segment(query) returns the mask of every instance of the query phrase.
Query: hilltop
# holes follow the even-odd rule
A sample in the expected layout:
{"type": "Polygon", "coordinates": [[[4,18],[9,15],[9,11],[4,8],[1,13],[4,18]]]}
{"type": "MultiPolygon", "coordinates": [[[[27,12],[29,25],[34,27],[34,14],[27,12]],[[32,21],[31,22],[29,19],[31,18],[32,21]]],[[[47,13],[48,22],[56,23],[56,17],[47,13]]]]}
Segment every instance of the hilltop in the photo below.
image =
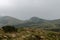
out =
{"type": "Polygon", "coordinates": [[[28,20],[20,20],[13,17],[7,16],[2,16],[4,17],[0,17],[0,27],[7,25],[13,25],[18,28],[23,27],[32,27],[33,29],[33,27],[37,28],[41,28],[49,30],[58,31],[60,31],[60,19],[52,20],[48,20],[36,17],[33,17],[28,20]]]}

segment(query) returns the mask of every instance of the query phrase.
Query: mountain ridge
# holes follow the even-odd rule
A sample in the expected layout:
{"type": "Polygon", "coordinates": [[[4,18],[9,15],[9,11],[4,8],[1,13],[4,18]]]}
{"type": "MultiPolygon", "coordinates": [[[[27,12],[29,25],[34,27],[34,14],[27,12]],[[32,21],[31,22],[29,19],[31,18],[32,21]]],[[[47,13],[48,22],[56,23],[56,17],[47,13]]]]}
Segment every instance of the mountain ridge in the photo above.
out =
{"type": "Polygon", "coordinates": [[[60,19],[58,20],[59,19],[53,20],[48,20],[36,17],[33,17],[28,20],[22,20],[24,21],[14,18],[15,17],[5,16],[4,17],[0,17],[0,26],[9,25],[13,25],[19,27],[34,27],[47,28],[56,28],[54,27],[59,28],[60,28],[60,19]]]}
{"type": "Polygon", "coordinates": [[[19,20],[15,18],[8,16],[4,16],[0,18],[0,24],[5,25],[13,25],[17,24],[22,23],[22,20],[19,20]]]}

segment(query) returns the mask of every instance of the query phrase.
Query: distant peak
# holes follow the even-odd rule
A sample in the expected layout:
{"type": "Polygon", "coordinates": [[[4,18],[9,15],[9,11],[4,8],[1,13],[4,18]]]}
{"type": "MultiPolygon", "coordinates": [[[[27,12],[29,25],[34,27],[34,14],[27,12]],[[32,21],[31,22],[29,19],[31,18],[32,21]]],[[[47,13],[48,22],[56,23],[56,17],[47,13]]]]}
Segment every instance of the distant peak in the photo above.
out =
{"type": "Polygon", "coordinates": [[[33,17],[29,19],[34,20],[38,20],[36,19],[40,20],[44,20],[41,18],[37,17],[33,17]]]}
{"type": "Polygon", "coordinates": [[[10,16],[2,16],[5,17],[12,17],[10,16]]]}

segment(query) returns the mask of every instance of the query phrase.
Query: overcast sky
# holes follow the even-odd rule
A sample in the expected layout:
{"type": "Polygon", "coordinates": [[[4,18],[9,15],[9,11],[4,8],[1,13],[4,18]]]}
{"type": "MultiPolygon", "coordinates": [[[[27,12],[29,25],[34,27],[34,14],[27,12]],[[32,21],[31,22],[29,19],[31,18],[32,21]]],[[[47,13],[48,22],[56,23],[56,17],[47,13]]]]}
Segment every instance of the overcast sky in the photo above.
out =
{"type": "Polygon", "coordinates": [[[60,0],[0,0],[0,16],[10,16],[20,19],[29,19],[30,17],[34,17],[34,16],[45,19],[51,19],[49,20],[54,19],[60,19],[60,0]]]}

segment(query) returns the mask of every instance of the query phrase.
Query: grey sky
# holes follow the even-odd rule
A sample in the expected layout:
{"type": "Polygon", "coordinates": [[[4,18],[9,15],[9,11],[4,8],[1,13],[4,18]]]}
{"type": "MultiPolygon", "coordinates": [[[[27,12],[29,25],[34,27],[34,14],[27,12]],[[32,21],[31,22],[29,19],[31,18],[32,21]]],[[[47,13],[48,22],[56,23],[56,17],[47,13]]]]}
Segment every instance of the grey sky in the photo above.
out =
{"type": "Polygon", "coordinates": [[[5,2],[3,2],[4,0],[3,0],[2,3],[0,3],[0,14],[1,16],[11,16],[19,19],[29,19],[30,17],[36,16],[36,17],[39,17],[44,19],[58,19],[59,18],[60,19],[60,0],[6,0],[5,2]],[[8,1],[6,2],[6,1],[8,1]]]}

